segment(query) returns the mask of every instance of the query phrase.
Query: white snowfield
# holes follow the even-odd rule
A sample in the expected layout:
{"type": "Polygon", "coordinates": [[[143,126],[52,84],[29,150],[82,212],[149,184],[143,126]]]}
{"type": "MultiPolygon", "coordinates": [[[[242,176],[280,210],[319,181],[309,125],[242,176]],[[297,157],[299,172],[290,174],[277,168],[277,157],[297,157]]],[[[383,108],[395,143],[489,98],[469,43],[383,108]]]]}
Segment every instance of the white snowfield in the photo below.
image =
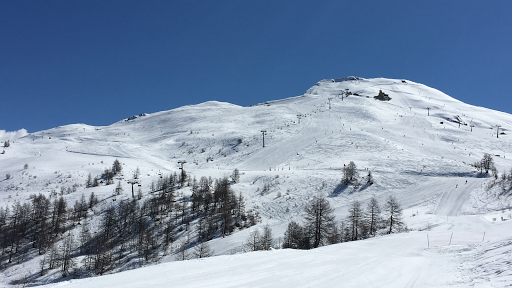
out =
{"type": "MultiPolygon", "coordinates": [[[[486,186],[492,178],[478,178],[473,163],[480,160],[485,153],[491,154],[500,173],[512,169],[511,137],[512,115],[463,103],[437,90],[415,82],[381,78],[371,79],[349,77],[320,81],[301,96],[245,107],[213,101],[135,117],[102,127],[72,124],[30,134],[14,141],[0,156],[0,178],[9,173],[12,179],[0,180],[0,205],[11,205],[14,200],[27,201],[30,194],[51,192],[76,183],[83,185],[88,174],[99,175],[117,158],[124,164],[124,198],[131,197],[131,187],[126,182],[138,166],[141,171],[142,188],[146,196],[151,182],[161,175],[179,171],[177,161],[186,159],[185,170],[198,179],[202,176],[227,177],[236,167],[242,172],[241,181],[232,187],[237,193],[242,192],[247,201],[247,208],[255,208],[263,216],[261,225],[270,224],[276,238],[282,237],[289,220],[302,221],[304,206],[314,195],[325,195],[336,210],[337,221],[343,219],[352,201],[358,200],[364,203],[374,195],[383,203],[387,195],[394,194],[404,208],[404,218],[411,232],[382,236],[366,240],[339,244],[306,251],[288,249],[227,255],[239,250],[252,228],[212,240],[211,245],[217,257],[173,263],[174,255],[164,256],[159,262],[169,262],[99,277],[52,283],[51,287],[401,287],[510,287],[512,283],[512,230],[510,194],[497,195],[486,191],[486,186]],[[343,166],[354,160],[361,178],[371,171],[376,184],[355,189],[340,184],[343,166]],[[374,99],[380,89],[390,96],[390,102],[374,99]],[[345,90],[358,95],[340,96],[345,90]],[[261,131],[266,131],[264,149],[261,131]],[[266,184],[270,191],[261,192],[266,184]]],[[[1,281],[5,284],[23,275],[37,271],[37,258],[28,263],[4,270],[1,281]]],[[[64,196],[73,203],[83,194],[93,192],[110,202],[115,185],[90,188],[79,187],[77,192],[64,196]]],[[[37,282],[41,284],[54,282],[51,273],[37,282]]]]}

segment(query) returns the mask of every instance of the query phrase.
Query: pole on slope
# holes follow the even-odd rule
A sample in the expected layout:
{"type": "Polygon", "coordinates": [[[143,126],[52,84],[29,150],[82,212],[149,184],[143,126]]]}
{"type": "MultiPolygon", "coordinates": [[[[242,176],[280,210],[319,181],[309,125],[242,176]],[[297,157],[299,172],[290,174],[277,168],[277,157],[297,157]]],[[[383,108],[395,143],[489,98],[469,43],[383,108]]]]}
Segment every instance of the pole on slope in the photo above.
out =
{"type": "Polygon", "coordinates": [[[184,164],[187,163],[185,160],[182,160],[178,161],[178,164],[181,164],[181,167],[179,168],[181,171],[181,186],[183,187],[185,179],[185,175],[184,164]]]}
{"type": "Polygon", "coordinates": [[[263,138],[263,149],[265,147],[264,138],[265,134],[266,136],[267,131],[265,130],[261,130],[263,138]]]}
{"type": "Polygon", "coordinates": [[[426,108],[428,111],[428,117],[429,115],[429,110],[432,108],[428,107],[426,108]]]}
{"type": "Polygon", "coordinates": [[[140,183],[138,179],[132,179],[127,181],[130,185],[131,183],[132,189],[132,198],[135,198],[134,193],[134,184],[138,184],[140,183]]]}
{"type": "Polygon", "coordinates": [[[453,231],[450,238],[449,247],[451,244],[452,239],[453,235],[453,231]]]}
{"type": "Polygon", "coordinates": [[[485,230],[483,234],[482,242],[484,242],[485,234],[485,230]]]}
{"type": "Polygon", "coordinates": [[[498,137],[499,133],[499,128],[502,126],[500,125],[496,125],[497,127],[497,138],[500,138],[498,137]]]}
{"type": "Polygon", "coordinates": [[[429,245],[429,237],[427,233],[427,238],[428,248],[430,248],[429,245]]]}

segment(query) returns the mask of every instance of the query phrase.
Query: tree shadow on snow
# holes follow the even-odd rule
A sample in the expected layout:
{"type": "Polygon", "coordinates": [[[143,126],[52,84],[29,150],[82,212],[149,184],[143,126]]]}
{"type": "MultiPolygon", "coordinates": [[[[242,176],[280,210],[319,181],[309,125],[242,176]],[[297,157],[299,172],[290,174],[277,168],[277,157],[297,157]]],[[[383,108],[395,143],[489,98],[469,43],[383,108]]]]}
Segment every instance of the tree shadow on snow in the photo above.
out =
{"type": "MultiPolygon", "coordinates": [[[[339,183],[335,188],[329,195],[329,197],[333,198],[338,196],[347,190],[351,185],[349,183],[348,185],[341,183],[339,183]]],[[[367,184],[356,186],[358,187],[351,187],[353,188],[349,190],[348,195],[352,194],[356,192],[362,191],[373,185],[374,184],[365,183],[367,184]]]]}
{"type": "Polygon", "coordinates": [[[330,194],[329,197],[336,197],[343,193],[349,186],[342,183],[339,183],[335,188],[330,194]]]}
{"type": "Polygon", "coordinates": [[[478,178],[490,178],[491,176],[491,174],[489,173],[485,173],[481,172],[483,173],[478,172],[475,177],[478,178]]]}
{"type": "Polygon", "coordinates": [[[373,185],[373,182],[372,184],[368,183],[365,184],[360,186],[360,189],[359,187],[358,191],[362,191],[373,185]]]}

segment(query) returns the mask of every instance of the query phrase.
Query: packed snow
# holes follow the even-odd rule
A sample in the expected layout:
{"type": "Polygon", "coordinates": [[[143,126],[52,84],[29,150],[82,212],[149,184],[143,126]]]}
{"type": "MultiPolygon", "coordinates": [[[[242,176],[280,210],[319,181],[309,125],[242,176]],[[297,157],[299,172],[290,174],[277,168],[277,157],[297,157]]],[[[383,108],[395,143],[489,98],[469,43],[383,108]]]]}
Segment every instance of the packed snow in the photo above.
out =
{"type": "MultiPolygon", "coordinates": [[[[488,153],[492,155],[498,171],[509,173],[512,163],[507,157],[512,145],[509,134],[512,121],[512,115],[463,103],[435,89],[408,80],[348,78],[321,80],[302,95],[245,107],[213,101],[160,112],[135,115],[108,126],[68,125],[29,134],[13,140],[0,156],[0,205],[9,206],[16,200],[27,201],[30,194],[47,193],[79,183],[77,191],[64,196],[72,202],[93,191],[105,202],[111,201],[114,185],[89,188],[83,186],[89,173],[99,176],[116,158],[124,164],[123,198],[131,198],[131,186],[125,182],[139,166],[144,194],[148,193],[150,183],[162,175],[179,171],[178,160],[186,160],[185,169],[193,177],[209,176],[216,177],[229,176],[236,167],[242,172],[240,182],[232,185],[234,190],[243,194],[247,201],[247,208],[255,208],[263,218],[258,226],[271,225],[277,242],[281,241],[289,220],[302,221],[305,205],[314,195],[325,195],[335,210],[337,220],[344,218],[352,201],[357,200],[364,203],[374,195],[382,204],[388,195],[395,195],[404,209],[404,220],[411,231],[322,247],[308,251],[284,249],[246,253],[238,253],[253,227],[210,241],[216,257],[176,262],[171,255],[161,257],[158,264],[99,277],[63,281],[51,273],[33,282],[61,287],[387,287],[509,287],[512,283],[511,194],[491,185],[494,177],[482,177],[472,165],[488,153]],[[371,171],[376,183],[355,188],[340,184],[343,166],[351,161],[357,164],[360,177],[371,171]],[[380,90],[389,95],[390,101],[374,100],[380,90]],[[261,141],[265,130],[265,148],[261,141]]],[[[4,286],[26,275],[38,274],[38,257],[24,264],[13,266],[1,272],[0,280],[4,286]]]]}

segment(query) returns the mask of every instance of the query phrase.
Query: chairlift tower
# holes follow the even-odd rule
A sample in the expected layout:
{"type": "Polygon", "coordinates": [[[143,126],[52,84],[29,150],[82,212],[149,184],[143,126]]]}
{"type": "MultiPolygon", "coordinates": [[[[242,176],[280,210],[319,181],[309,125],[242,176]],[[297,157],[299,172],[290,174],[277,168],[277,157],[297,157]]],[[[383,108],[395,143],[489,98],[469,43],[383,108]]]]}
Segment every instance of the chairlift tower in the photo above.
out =
{"type": "Polygon", "coordinates": [[[180,160],[179,162],[178,160],[178,164],[179,164],[182,166],[178,168],[181,170],[181,178],[182,184],[183,186],[185,176],[184,165],[186,163],[188,163],[184,160],[180,160]]]}
{"type": "Polygon", "coordinates": [[[263,149],[265,147],[264,136],[266,135],[267,131],[265,130],[261,130],[263,138],[263,149]]]}
{"type": "Polygon", "coordinates": [[[499,135],[499,130],[501,126],[502,125],[496,125],[497,129],[497,138],[500,138],[498,137],[499,135]]]}
{"type": "Polygon", "coordinates": [[[139,188],[141,186],[140,181],[139,179],[132,179],[127,181],[130,185],[131,183],[132,189],[132,198],[135,198],[134,193],[134,185],[137,184],[138,184],[139,188]]]}

